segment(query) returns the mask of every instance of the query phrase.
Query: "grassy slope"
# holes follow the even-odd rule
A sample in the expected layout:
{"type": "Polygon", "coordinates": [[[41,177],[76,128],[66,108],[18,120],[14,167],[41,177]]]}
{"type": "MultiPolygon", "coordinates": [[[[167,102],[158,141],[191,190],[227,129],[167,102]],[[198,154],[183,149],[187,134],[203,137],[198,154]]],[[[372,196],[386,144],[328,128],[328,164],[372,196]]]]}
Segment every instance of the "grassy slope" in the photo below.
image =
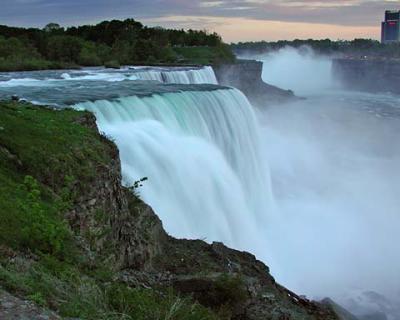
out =
{"type": "MultiPolygon", "coordinates": [[[[34,250],[38,247],[52,254],[58,249],[53,247],[54,243],[42,243],[36,239],[27,238],[24,230],[29,224],[51,221],[57,230],[65,229],[59,221],[61,209],[67,209],[69,203],[73,196],[73,191],[68,189],[73,182],[78,181],[76,191],[83,191],[86,180],[95,178],[95,172],[91,167],[94,162],[105,164],[109,159],[109,151],[99,136],[92,130],[74,122],[83,116],[77,112],[70,110],[59,112],[27,105],[21,106],[14,103],[1,104],[0,133],[0,176],[2,189],[0,193],[0,220],[8,222],[0,225],[0,241],[17,249],[22,246],[27,246],[34,250]],[[82,161],[85,159],[92,159],[92,161],[82,161]],[[32,214],[36,210],[36,217],[32,214]]],[[[63,230],[64,238],[68,238],[67,231],[63,230]]],[[[39,227],[38,232],[44,232],[39,227]]]]}
{"type": "Polygon", "coordinates": [[[71,110],[57,111],[31,105],[0,101],[0,287],[32,300],[39,304],[57,311],[63,316],[74,317],[85,319],[205,319],[218,319],[210,311],[186,299],[181,298],[170,292],[159,292],[128,287],[115,281],[112,268],[103,262],[88,259],[63,218],[63,214],[71,205],[75,197],[85,190],[85,183],[96,178],[96,166],[109,163],[114,146],[95,131],[79,123],[92,119],[88,114],[71,110]]]}

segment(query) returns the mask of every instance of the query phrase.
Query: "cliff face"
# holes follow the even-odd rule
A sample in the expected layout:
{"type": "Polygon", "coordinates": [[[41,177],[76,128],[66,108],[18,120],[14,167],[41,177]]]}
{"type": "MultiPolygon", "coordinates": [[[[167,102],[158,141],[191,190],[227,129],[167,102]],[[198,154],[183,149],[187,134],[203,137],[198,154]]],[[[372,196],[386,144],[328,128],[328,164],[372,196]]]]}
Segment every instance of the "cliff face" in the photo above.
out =
{"type": "MultiPolygon", "coordinates": [[[[208,244],[202,241],[174,239],[166,234],[161,222],[151,208],[140,200],[134,193],[121,185],[121,171],[118,151],[115,145],[98,134],[93,116],[85,113],[66,111],[57,112],[29,105],[12,104],[2,107],[2,113],[10,115],[9,122],[0,123],[0,159],[8,170],[0,172],[0,178],[7,175],[15,178],[29,174],[39,181],[48,202],[53,196],[57,199],[63,195],[65,190],[63,179],[57,178],[57,171],[52,166],[61,162],[60,173],[65,172],[74,177],[71,190],[77,191],[70,194],[70,201],[64,215],[65,220],[72,231],[72,240],[79,251],[74,258],[66,258],[69,251],[65,254],[50,250],[47,255],[20,247],[13,241],[0,243],[0,286],[32,299],[57,311],[65,309],[66,293],[71,283],[65,284],[66,271],[65,260],[76,259],[85,261],[78,269],[76,277],[90,280],[91,285],[105,286],[105,291],[116,284],[124,293],[139,287],[156,293],[169,288],[186,297],[190,297],[219,316],[201,319],[247,319],[251,320],[266,319],[338,319],[333,311],[328,307],[304,299],[277,284],[266,266],[251,254],[230,249],[219,243],[208,244]],[[59,150],[47,155],[45,150],[34,156],[25,152],[18,137],[24,136],[30,128],[31,134],[43,131],[38,137],[37,145],[46,145],[46,150],[59,150]],[[19,282],[33,267],[34,280],[45,271],[46,276],[40,280],[31,295],[26,281],[19,282]],[[71,128],[71,137],[67,137],[61,146],[58,136],[63,128],[60,118],[66,115],[71,128]],[[111,265],[112,275],[97,283],[99,275],[93,276],[94,271],[103,269],[104,265],[111,265]],[[48,127],[34,118],[43,113],[52,124],[48,127]],[[49,278],[56,287],[62,286],[61,294],[55,288],[41,287],[43,280],[49,286],[49,278]],[[85,141],[98,149],[87,151],[89,145],[81,150],[76,149],[85,141]],[[21,120],[20,127],[15,128],[8,125],[12,118],[21,120]],[[13,139],[6,135],[10,129],[14,130],[13,139]],[[72,152],[73,156],[67,159],[63,156],[72,152]],[[86,171],[81,171],[82,166],[86,167],[86,171]],[[80,272],[86,272],[82,278],[80,272]],[[48,255],[52,256],[50,264],[48,255]],[[49,297],[44,296],[49,291],[49,297]]],[[[134,308],[126,300],[106,304],[112,307],[134,308]]],[[[65,313],[78,318],[82,313],[79,308],[65,313]]],[[[3,189],[3,194],[9,199],[13,190],[3,189]]],[[[111,291],[113,302],[120,291],[111,291]]],[[[98,291],[84,291],[85,297],[98,291]]],[[[198,319],[183,316],[175,319],[198,319]]],[[[6,218],[8,212],[0,212],[6,218]]],[[[27,232],[25,227],[19,232],[27,232]]],[[[0,223],[0,228],[7,227],[0,223]]],[[[87,308],[87,301],[82,308],[87,308]]]]}
{"type": "MultiPolygon", "coordinates": [[[[100,174],[91,189],[98,191],[86,198],[99,205],[91,208],[92,212],[99,209],[112,213],[110,224],[113,231],[111,239],[115,246],[116,258],[120,266],[119,279],[131,286],[155,287],[160,286],[171,287],[185,295],[191,295],[207,307],[216,308],[231,304],[233,319],[336,319],[335,315],[328,308],[299,297],[276,283],[266,266],[251,254],[230,249],[219,243],[208,244],[202,241],[178,240],[167,235],[163,229],[162,224],[152,209],[121,186],[120,163],[115,149],[107,174],[100,174]],[[231,282],[227,279],[237,279],[231,282]]],[[[78,215],[85,216],[90,212],[87,208],[78,203],[78,215]]]]}
{"type": "Polygon", "coordinates": [[[399,85],[400,79],[400,65],[399,61],[385,60],[349,59],[335,59],[333,62],[333,69],[332,69],[334,77],[339,80],[343,87],[348,89],[372,92],[385,92],[400,93],[400,89],[399,85]]]}
{"type": "Polygon", "coordinates": [[[262,81],[262,76],[263,66],[262,62],[251,60],[238,60],[238,62],[234,64],[224,64],[214,67],[215,72],[218,80],[221,85],[234,87],[242,91],[247,97],[253,105],[261,107],[277,103],[287,102],[296,98],[291,90],[284,90],[266,83],[262,81]]]}

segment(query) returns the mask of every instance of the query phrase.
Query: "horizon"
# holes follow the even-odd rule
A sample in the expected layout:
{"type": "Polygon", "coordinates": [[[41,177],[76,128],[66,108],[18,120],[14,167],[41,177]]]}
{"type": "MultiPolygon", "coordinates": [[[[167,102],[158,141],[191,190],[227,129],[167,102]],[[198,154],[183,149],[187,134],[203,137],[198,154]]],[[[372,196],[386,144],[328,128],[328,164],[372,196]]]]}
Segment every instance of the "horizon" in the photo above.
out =
{"type": "Polygon", "coordinates": [[[95,24],[105,20],[132,18],[150,27],[158,26],[171,29],[204,29],[210,32],[216,32],[221,35],[224,41],[228,43],[246,41],[269,41],[303,39],[351,40],[357,38],[380,40],[380,26],[385,10],[393,10],[400,9],[400,1],[350,0],[339,1],[281,0],[273,2],[268,0],[197,0],[189,2],[180,0],[155,0],[152,5],[143,0],[119,0],[119,5],[111,4],[105,0],[70,1],[60,0],[55,3],[50,0],[5,0],[0,18],[2,24],[18,27],[32,27],[43,28],[47,23],[54,22],[64,27],[89,24],[95,24]],[[95,4],[97,9],[92,10],[95,4]]]}

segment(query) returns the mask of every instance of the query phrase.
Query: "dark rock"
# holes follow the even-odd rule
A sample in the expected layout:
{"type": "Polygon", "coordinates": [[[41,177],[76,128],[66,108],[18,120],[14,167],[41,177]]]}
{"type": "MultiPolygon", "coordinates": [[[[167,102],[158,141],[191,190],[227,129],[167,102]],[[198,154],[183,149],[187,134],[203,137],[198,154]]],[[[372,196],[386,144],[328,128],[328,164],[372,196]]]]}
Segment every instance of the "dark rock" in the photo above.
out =
{"type": "Polygon", "coordinates": [[[323,304],[332,307],[332,309],[336,312],[339,317],[340,320],[360,320],[360,319],[338,304],[333,301],[333,300],[329,298],[326,298],[320,302],[323,304]]]}
{"type": "Polygon", "coordinates": [[[24,300],[5,292],[0,289],[0,319],[5,320],[61,320],[62,318],[53,312],[45,309],[38,306],[32,302],[24,300]]]}
{"type": "Polygon", "coordinates": [[[268,105],[287,102],[297,99],[292,90],[284,90],[266,83],[262,79],[262,72],[263,66],[262,62],[251,60],[239,60],[234,64],[223,64],[214,67],[215,73],[218,80],[221,85],[234,87],[242,91],[253,105],[260,107],[268,106],[268,105]]]}

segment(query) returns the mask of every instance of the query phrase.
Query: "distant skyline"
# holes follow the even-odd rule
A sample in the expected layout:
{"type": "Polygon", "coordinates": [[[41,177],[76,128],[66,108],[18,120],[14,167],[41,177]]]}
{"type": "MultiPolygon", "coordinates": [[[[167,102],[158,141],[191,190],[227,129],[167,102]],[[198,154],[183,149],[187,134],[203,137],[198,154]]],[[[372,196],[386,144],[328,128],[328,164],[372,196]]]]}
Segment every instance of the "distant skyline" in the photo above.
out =
{"type": "Polygon", "coordinates": [[[305,0],[247,0],[0,0],[1,4],[0,19],[0,24],[28,27],[42,27],[49,22],[57,22],[64,26],[87,24],[93,24],[103,20],[132,18],[151,26],[161,26],[171,28],[181,28],[206,29],[211,32],[218,32],[226,42],[266,40],[271,41],[282,39],[330,38],[334,40],[341,39],[367,38],[380,39],[380,23],[383,19],[385,9],[400,9],[400,0],[349,0],[335,1],[327,0],[323,1],[305,0]]]}

